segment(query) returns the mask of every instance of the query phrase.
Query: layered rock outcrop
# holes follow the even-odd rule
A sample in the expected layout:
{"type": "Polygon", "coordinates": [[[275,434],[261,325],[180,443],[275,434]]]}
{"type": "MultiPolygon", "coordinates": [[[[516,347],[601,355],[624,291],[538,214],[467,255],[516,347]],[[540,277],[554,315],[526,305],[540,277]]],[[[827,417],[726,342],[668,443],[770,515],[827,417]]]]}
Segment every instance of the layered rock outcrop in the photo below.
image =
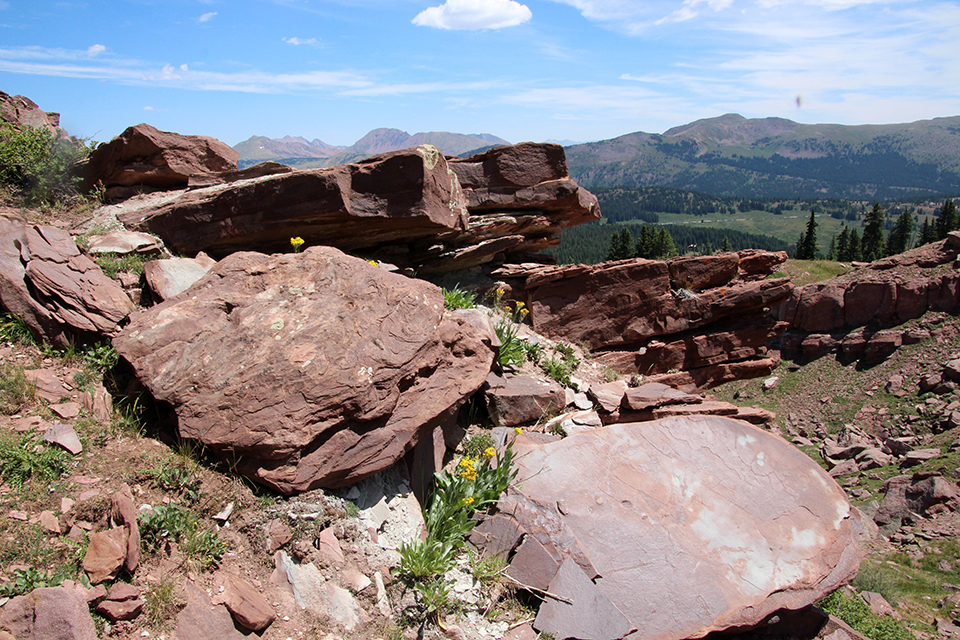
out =
{"type": "Polygon", "coordinates": [[[557,636],[612,640],[626,636],[662,640],[701,637],[712,631],[754,626],[780,609],[800,610],[853,578],[864,554],[858,543],[862,525],[841,489],[813,461],[780,438],[741,422],[721,417],[691,416],[591,430],[546,445],[519,436],[515,442],[518,482],[500,499],[500,513],[514,524],[513,541],[502,544],[495,534],[488,536],[505,556],[515,549],[508,572],[547,584],[548,593],[533,626],[557,636]],[[530,556],[543,557],[535,566],[553,568],[549,575],[530,571],[530,556]]]}
{"type": "Polygon", "coordinates": [[[740,255],[732,252],[715,256],[677,259],[669,262],[638,259],[558,267],[526,265],[503,268],[493,273],[511,284],[513,294],[527,303],[535,331],[554,338],[583,343],[592,350],[594,358],[625,374],[654,375],[687,372],[680,383],[705,388],[734,378],[766,375],[777,363],[767,356],[767,342],[787,329],[787,323],[769,319],[769,307],[786,300],[794,288],[788,279],[758,280],[758,267],[771,270],[787,258],[785,254],[771,253],[765,262],[757,259],[758,252],[745,252],[749,272],[740,272],[740,255]]]}
{"type": "Polygon", "coordinates": [[[218,258],[238,250],[290,251],[289,238],[300,236],[307,246],[326,245],[353,252],[366,253],[421,273],[435,273],[467,268],[511,256],[524,256],[558,243],[561,229],[601,217],[596,198],[568,178],[563,148],[558,145],[524,144],[497,148],[474,157],[447,160],[434,146],[426,145],[372,157],[357,163],[317,170],[256,172],[254,167],[227,180],[194,181],[198,187],[126,204],[121,220],[130,228],[158,234],[176,252],[192,255],[202,250],[218,258]]]}
{"type": "Polygon", "coordinates": [[[315,247],[298,254],[270,255],[242,252],[226,257],[188,291],[135,316],[113,343],[156,399],[169,403],[177,413],[181,437],[198,440],[215,451],[239,459],[238,470],[284,493],[350,484],[392,465],[425,436],[454,416],[458,408],[485,380],[494,358],[491,340],[459,315],[445,313],[442,292],[431,284],[390,273],[328,247],[315,247]]]}
{"type": "Polygon", "coordinates": [[[929,311],[954,311],[960,304],[960,275],[953,266],[960,252],[960,232],[952,232],[947,239],[856,268],[848,273],[825,282],[796,288],[788,299],[777,305],[773,314],[779,321],[789,323],[789,330],[778,343],[785,358],[807,361],[813,360],[833,352],[846,362],[860,361],[866,365],[873,365],[884,360],[902,344],[915,342],[909,335],[891,328],[922,316],[929,311]]]}

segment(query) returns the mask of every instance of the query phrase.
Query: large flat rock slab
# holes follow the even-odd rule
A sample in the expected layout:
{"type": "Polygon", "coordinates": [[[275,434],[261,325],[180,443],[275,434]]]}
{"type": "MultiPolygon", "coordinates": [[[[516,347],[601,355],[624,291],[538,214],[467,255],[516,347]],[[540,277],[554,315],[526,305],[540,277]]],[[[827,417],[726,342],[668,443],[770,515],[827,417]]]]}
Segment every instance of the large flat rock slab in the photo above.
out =
{"type": "MultiPolygon", "coordinates": [[[[500,500],[501,512],[512,515],[528,535],[560,552],[570,572],[570,560],[628,622],[622,626],[637,629],[635,637],[647,640],[676,640],[699,637],[713,631],[756,624],[778,609],[800,610],[855,577],[863,553],[856,541],[861,526],[841,489],[821,468],[785,441],[748,424],[721,416],[684,416],[637,424],[621,424],[578,434],[543,446],[518,438],[515,446],[519,471],[515,486],[500,500]]],[[[595,623],[583,620],[567,630],[564,616],[551,614],[548,630],[558,637],[574,636],[595,623]]],[[[581,584],[576,590],[554,592],[574,600],[584,581],[567,577],[556,584],[581,584]]]]}
{"type": "Polygon", "coordinates": [[[238,470],[284,493],[350,484],[388,467],[452,415],[484,381],[494,359],[490,336],[467,322],[462,315],[445,312],[442,291],[430,283],[393,274],[329,247],[314,247],[297,254],[236,253],[223,260],[189,290],[131,318],[131,322],[114,341],[115,348],[129,362],[155,398],[170,403],[178,415],[180,434],[240,460],[238,470]]]}

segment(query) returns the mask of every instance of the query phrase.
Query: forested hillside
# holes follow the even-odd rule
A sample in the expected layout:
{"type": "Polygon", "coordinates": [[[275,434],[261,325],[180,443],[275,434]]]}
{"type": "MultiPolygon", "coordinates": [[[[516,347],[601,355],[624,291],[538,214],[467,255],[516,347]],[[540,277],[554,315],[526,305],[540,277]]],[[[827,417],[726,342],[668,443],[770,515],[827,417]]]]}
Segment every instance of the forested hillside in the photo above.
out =
{"type": "Polygon", "coordinates": [[[850,126],[834,125],[806,125],[779,118],[746,119],[734,113],[674,128],[661,135],[639,132],[604,141],[571,146],[566,149],[571,176],[588,188],[659,186],[739,198],[774,197],[810,198],[821,197],[889,200],[916,195],[940,196],[960,194],[960,117],[940,118],[906,124],[850,126]]]}

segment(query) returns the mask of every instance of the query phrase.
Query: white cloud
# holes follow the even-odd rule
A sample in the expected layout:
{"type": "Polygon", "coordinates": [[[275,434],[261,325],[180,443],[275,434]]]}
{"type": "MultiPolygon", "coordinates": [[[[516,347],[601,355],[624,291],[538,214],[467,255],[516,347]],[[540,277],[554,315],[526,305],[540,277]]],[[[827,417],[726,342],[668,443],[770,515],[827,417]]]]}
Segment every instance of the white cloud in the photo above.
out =
{"type": "Polygon", "coordinates": [[[106,50],[105,46],[98,44],[94,44],[88,48],[87,53],[88,56],[93,57],[101,53],[106,50]]]}
{"type": "Polygon", "coordinates": [[[289,44],[294,45],[314,45],[318,44],[318,40],[315,38],[303,39],[296,37],[291,37],[289,38],[283,38],[283,41],[289,44]]]}
{"type": "Polygon", "coordinates": [[[513,0],[447,0],[444,4],[426,9],[417,15],[412,21],[415,25],[451,30],[466,30],[497,29],[519,25],[530,20],[533,14],[528,7],[513,0]]]}
{"type": "Polygon", "coordinates": [[[202,23],[202,22],[206,22],[212,19],[219,14],[217,12],[210,12],[203,14],[199,17],[198,21],[202,23]]]}
{"type": "Polygon", "coordinates": [[[157,64],[131,59],[113,59],[92,63],[84,50],[47,49],[39,47],[0,48],[0,72],[56,77],[97,79],[112,81],[126,85],[173,87],[192,90],[249,92],[254,93],[292,93],[314,90],[332,91],[372,87],[375,83],[358,73],[350,71],[316,71],[285,73],[272,73],[253,70],[230,72],[194,71],[185,64],[178,66],[166,64],[158,68],[157,64]]]}

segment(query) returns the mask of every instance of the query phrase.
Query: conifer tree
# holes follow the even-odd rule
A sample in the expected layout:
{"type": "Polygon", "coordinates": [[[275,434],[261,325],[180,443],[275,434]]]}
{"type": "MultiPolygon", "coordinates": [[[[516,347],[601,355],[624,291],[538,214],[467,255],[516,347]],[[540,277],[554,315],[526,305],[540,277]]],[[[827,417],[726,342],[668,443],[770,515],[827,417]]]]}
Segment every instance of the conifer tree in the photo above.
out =
{"type": "Polygon", "coordinates": [[[837,261],[837,237],[835,234],[831,239],[827,255],[827,260],[833,261],[837,261]]]}
{"type": "Polygon", "coordinates": [[[847,261],[859,261],[863,260],[862,245],[859,235],[856,229],[851,229],[848,244],[848,254],[847,261]]]}
{"type": "Polygon", "coordinates": [[[797,259],[810,260],[816,259],[818,253],[818,249],[816,231],[817,224],[815,220],[815,210],[811,208],[810,216],[805,233],[802,233],[798,242],[795,256],[797,259]]]}
{"type": "Polygon", "coordinates": [[[935,224],[931,224],[928,217],[925,217],[922,225],[917,244],[919,246],[934,242],[937,240],[937,229],[935,224]]]}
{"type": "Polygon", "coordinates": [[[947,199],[944,203],[940,210],[940,214],[936,224],[937,232],[937,239],[941,240],[946,238],[950,231],[958,229],[958,219],[955,205],[952,199],[947,199]]]}
{"type": "Polygon", "coordinates": [[[628,228],[624,227],[623,229],[615,233],[611,239],[609,249],[605,260],[620,260],[635,257],[635,248],[633,236],[628,228]]]}
{"type": "Polygon", "coordinates": [[[661,226],[658,233],[657,243],[658,255],[657,257],[663,259],[678,255],[674,240],[666,228],[661,226]]]}
{"type": "Polygon", "coordinates": [[[837,237],[836,252],[836,260],[843,261],[850,261],[849,252],[849,229],[845,226],[837,237]]]}
{"type": "Polygon", "coordinates": [[[897,219],[887,239],[886,248],[886,256],[895,255],[906,251],[914,229],[914,222],[912,213],[906,209],[897,219]]]}
{"type": "Polygon", "coordinates": [[[870,213],[865,216],[865,226],[861,243],[862,259],[869,262],[876,260],[882,257],[885,249],[883,228],[884,230],[885,212],[879,203],[875,203],[870,213]]]}

